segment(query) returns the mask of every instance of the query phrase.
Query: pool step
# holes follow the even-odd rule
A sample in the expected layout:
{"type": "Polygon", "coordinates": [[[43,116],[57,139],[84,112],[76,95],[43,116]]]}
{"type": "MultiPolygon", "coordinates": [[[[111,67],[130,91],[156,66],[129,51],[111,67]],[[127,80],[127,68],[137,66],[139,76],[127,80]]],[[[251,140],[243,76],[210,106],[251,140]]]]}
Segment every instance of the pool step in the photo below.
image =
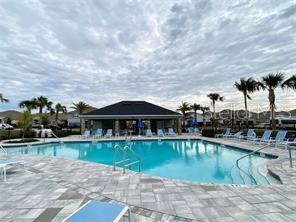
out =
{"type": "Polygon", "coordinates": [[[141,162],[137,160],[137,161],[132,162],[124,165],[126,166],[124,167],[129,167],[135,164],[137,164],[141,162]]]}

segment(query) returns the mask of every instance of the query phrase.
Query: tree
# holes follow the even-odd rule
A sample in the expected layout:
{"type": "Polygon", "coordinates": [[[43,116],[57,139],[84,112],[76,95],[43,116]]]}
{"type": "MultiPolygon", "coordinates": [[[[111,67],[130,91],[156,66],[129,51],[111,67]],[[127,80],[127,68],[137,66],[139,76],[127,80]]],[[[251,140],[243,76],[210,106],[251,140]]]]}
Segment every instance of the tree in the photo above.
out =
{"type": "Polygon", "coordinates": [[[243,93],[244,98],[245,114],[245,118],[247,127],[248,129],[249,117],[247,102],[247,99],[251,100],[251,98],[250,94],[254,92],[259,90],[260,88],[260,83],[259,83],[255,80],[253,78],[249,78],[246,80],[243,78],[241,78],[239,82],[235,82],[234,86],[235,86],[237,90],[243,93]]]}
{"type": "Polygon", "coordinates": [[[58,124],[59,113],[65,113],[67,112],[67,108],[60,103],[57,103],[54,110],[52,109],[51,108],[51,113],[53,113],[54,111],[55,115],[55,120],[57,126],[58,124]]]}
{"type": "Polygon", "coordinates": [[[40,116],[43,112],[43,110],[45,107],[49,110],[51,109],[52,103],[52,102],[48,100],[48,98],[41,96],[38,97],[34,99],[36,106],[37,107],[39,108],[39,114],[40,116]]]}
{"type": "Polygon", "coordinates": [[[194,112],[195,128],[196,127],[197,119],[197,111],[200,110],[200,105],[195,103],[191,105],[191,108],[194,112]]]}
{"type": "Polygon", "coordinates": [[[207,106],[200,106],[200,110],[202,111],[203,123],[204,127],[206,125],[206,121],[205,118],[206,112],[210,110],[211,109],[207,106]]]}
{"type": "Polygon", "coordinates": [[[211,99],[213,108],[214,116],[215,119],[216,115],[215,105],[217,101],[224,101],[224,97],[221,96],[217,93],[211,93],[206,96],[209,97],[211,99]]]}
{"type": "Polygon", "coordinates": [[[262,82],[260,86],[261,86],[263,90],[268,90],[268,96],[270,107],[271,117],[272,123],[272,127],[274,130],[276,126],[275,113],[276,106],[275,103],[276,100],[275,93],[276,88],[280,87],[283,88],[290,88],[295,89],[295,79],[296,79],[295,75],[284,81],[285,77],[284,73],[283,73],[280,72],[275,74],[271,73],[267,75],[262,78],[262,82]]]}
{"type": "MultiPolygon", "coordinates": [[[[91,108],[91,106],[82,101],[80,101],[76,103],[73,103],[73,106],[71,108],[78,112],[79,115],[82,115],[83,113],[91,108]]],[[[82,120],[80,117],[80,134],[82,130],[82,120]]]]}
{"type": "Polygon", "coordinates": [[[33,98],[33,100],[25,100],[20,102],[19,105],[20,108],[25,108],[30,114],[32,110],[37,108],[36,102],[33,98]]]}
{"type": "Polygon", "coordinates": [[[177,111],[181,112],[183,116],[183,127],[185,126],[186,120],[188,117],[188,111],[192,109],[191,108],[189,104],[190,103],[184,102],[183,101],[179,107],[178,107],[177,111]]]}
{"type": "Polygon", "coordinates": [[[9,102],[9,100],[5,98],[4,98],[2,93],[0,93],[0,101],[1,103],[5,103],[9,102]]]}
{"type": "Polygon", "coordinates": [[[19,125],[22,130],[22,139],[24,140],[25,135],[26,133],[31,131],[32,127],[33,121],[31,114],[29,110],[27,110],[23,112],[22,118],[19,125]]]}

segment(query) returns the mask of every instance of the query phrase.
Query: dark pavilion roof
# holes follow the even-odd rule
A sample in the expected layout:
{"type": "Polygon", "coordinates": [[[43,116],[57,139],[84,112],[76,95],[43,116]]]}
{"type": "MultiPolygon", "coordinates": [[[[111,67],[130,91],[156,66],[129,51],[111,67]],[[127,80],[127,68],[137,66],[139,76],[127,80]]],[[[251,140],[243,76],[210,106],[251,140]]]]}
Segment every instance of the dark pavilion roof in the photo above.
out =
{"type": "Polygon", "coordinates": [[[149,103],[145,101],[122,101],[102,108],[91,111],[87,113],[83,114],[83,116],[122,116],[120,115],[129,116],[135,116],[140,115],[147,116],[145,115],[166,116],[181,116],[181,114],[162,107],[149,103]]]}

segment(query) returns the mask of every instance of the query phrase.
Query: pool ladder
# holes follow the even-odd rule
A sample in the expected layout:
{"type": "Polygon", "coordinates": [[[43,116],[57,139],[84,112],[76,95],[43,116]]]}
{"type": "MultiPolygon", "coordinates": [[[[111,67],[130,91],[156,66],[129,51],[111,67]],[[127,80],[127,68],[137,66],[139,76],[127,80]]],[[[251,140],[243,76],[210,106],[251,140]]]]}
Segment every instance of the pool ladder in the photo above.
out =
{"type": "Polygon", "coordinates": [[[117,168],[118,164],[122,164],[123,168],[123,172],[124,174],[126,172],[126,168],[131,169],[131,166],[137,164],[138,164],[138,170],[140,173],[141,169],[141,160],[138,154],[132,149],[130,144],[128,144],[123,147],[119,146],[121,145],[116,144],[114,147],[114,155],[113,166],[113,170],[116,171],[116,166],[117,168]],[[118,161],[117,158],[117,152],[120,151],[121,151],[121,160],[118,161]],[[136,158],[136,160],[134,161],[132,161],[132,156],[136,158]]]}

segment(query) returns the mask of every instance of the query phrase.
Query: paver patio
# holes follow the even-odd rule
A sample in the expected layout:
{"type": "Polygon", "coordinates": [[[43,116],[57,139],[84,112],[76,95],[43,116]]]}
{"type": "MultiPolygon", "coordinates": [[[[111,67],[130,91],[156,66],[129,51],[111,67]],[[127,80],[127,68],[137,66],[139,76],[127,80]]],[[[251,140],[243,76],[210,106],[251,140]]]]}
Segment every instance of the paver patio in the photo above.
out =
{"type": "MultiPolygon", "coordinates": [[[[20,155],[16,156],[25,161],[25,169],[20,168],[8,176],[7,182],[0,181],[0,221],[60,221],[89,199],[120,202],[129,205],[132,209],[134,221],[167,221],[175,217],[183,221],[296,221],[296,170],[289,167],[287,151],[282,148],[271,148],[261,151],[280,156],[277,160],[268,161],[266,166],[261,170],[269,170],[281,178],[282,184],[277,184],[261,186],[255,185],[224,185],[206,184],[160,178],[130,171],[123,175],[121,171],[114,172],[112,167],[100,164],[63,158],[40,156],[32,156],[20,155]]],[[[239,145],[230,140],[212,139],[207,140],[230,145],[239,145]]],[[[259,147],[240,142],[239,146],[246,149],[254,149],[259,147]]]]}

